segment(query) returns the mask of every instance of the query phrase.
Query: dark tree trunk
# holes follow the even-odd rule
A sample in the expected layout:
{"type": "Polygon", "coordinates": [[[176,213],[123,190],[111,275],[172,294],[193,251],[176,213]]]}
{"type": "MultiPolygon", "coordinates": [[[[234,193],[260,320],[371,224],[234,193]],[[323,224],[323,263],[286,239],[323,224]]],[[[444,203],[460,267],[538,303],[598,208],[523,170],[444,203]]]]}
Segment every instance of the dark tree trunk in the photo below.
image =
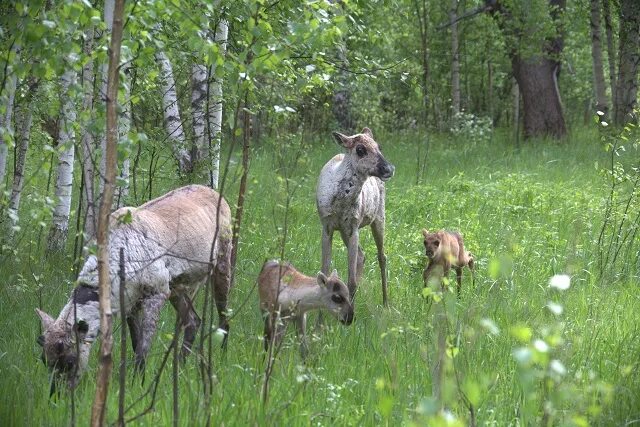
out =
{"type": "Polygon", "coordinates": [[[566,127],[563,115],[559,92],[557,84],[557,76],[559,72],[559,63],[547,58],[537,58],[525,60],[518,56],[512,58],[512,68],[520,90],[523,102],[524,128],[524,138],[550,136],[556,138],[560,138],[566,135],[566,127]]]}
{"type": "MultiPolygon", "coordinates": [[[[510,53],[513,74],[518,84],[522,98],[524,122],[524,138],[551,136],[559,139],[566,135],[566,126],[563,114],[558,83],[560,68],[559,58],[563,48],[563,36],[559,16],[565,9],[566,0],[549,0],[549,12],[557,27],[557,34],[552,37],[545,38],[544,48],[540,54],[526,57],[515,47],[510,53]]],[[[477,13],[485,11],[499,17],[498,22],[505,34],[519,39],[530,30],[517,22],[519,18],[515,17],[509,7],[496,0],[485,0],[485,4],[474,12],[468,13],[462,16],[472,16],[477,13]]]]}
{"type": "MultiPolygon", "coordinates": [[[[351,108],[351,93],[349,73],[348,71],[349,63],[347,55],[347,47],[346,40],[343,38],[337,45],[336,55],[339,66],[332,102],[332,111],[340,129],[348,134],[355,131],[355,125],[351,108]]],[[[339,13],[344,13],[341,8],[339,13]]],[[[342,8],[342,2],[339,2],[342,8]]]]}
{"type": "Polygon", "coordinates": [[[615,98],[616,78],[615,66],[616,56],[613,27],[611,19],[610,2],[612,0],[603,0],[603,16],[605,27],[607,42],[607,50],[611,96],[612,96],[611,103],[612,105],[615,98]]]}
{"type": "Polygon", "coordinates": [[[422,68],[421,76],[423,109],[422,114],[422,123],[425,127],[428,121],[429,101],[429,90],[428,86],[430,73],[429,71],[428,38],[427,34],[428,26],[428,8],[426,0],[414,0],[414,6],[418,20],[420,35],[420,56],[422,68]]]}
{"type": "Polygon", "coordinates": [[[345,86],[343,86],[334,92],[333,101],[333,113],[339,127],[343,131],[352,133],[354,128],[353,120],[350,113],[350,94],[349,89],[345,86]]]}
{"type": "Polygon", "coordinates": [[[623,125],[627,122],[635,119],[634,109],[637,103],[637,93],[638,85],[637,80],[638,68],[640,61],[640,52],[639,48],[640,38],[640,2],[637,0],[622,0],[620,6],[619,54],[619,63],[617,81],[614,102],[614,121],[616,125],[623,125]]]}
{"type": "Polygon", "coordinates": [[[596,99],[596,109],[606,114],[608,113],[609,106],[607,101],[605,81],[603,66],[601,34],[601,15],[600,11],[601,5],[600,0],[591,0],[591,11],[590,22],[592,45],[592,60],[594,84],[596,99]]]}
{"type": "Polygon", "coordinates": [[[460,81],[459,35],[457,25],[457,12],[458,0],[451,0],[451,8],[449,14],[451,25],[450,24],[451,36],[451,49],[452,53],[451,66],[451,111],[453,118],[460,112],[461,104],[460,81]]]}

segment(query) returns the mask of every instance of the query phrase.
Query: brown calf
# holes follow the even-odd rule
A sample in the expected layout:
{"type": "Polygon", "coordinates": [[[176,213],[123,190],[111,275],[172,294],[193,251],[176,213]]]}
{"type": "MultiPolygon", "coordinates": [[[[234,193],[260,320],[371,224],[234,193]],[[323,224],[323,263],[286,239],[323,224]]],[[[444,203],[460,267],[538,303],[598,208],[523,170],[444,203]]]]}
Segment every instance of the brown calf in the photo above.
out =
{"type": "Polygon", "coordinates": [[[335,271],[328,277],[321,272],[315,277],[310,277],[298,272],[290,263],[280,263],[276,261],[267,261],[263,266],[258,278],[258,286],[260,301],[260,306],[264,316],[264,344],[267,351],[272,341],[279,343],[285,331],[285,323],[291,320],[295,321],[301,341],[301,352],[304,358],[308,352],[305,332],[306,326],[306,312],[315,309],[325,309],[344,324],[349,325],[353,319],[353,308],[347,286],[340,279],[335,271]]]}
{"type": "Polygon", "coordinates": [[[426,287],[434,271],[438,271],[440,280],[447,276],[452,266],[456,270],[457,286],[457,294],[460,295],[462,274],[463,267],[466,266],[470,269],[473,276],[474,268],[474,260],[471,253],[465,251],[463,240],[461,235],[457,232],[450,232],[443,230],[431,233],[424,229],[422,231],[424,239],[425,252],[430,262],[423,273],[424,286],[426,287]]]}

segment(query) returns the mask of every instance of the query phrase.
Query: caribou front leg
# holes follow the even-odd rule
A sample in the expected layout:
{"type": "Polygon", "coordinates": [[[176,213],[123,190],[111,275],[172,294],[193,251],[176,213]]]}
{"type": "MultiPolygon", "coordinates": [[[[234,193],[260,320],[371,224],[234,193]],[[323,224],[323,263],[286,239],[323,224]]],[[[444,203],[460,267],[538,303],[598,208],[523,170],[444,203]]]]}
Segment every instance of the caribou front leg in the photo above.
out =
{"type": "Polygon", "coordinates": [[[384,221],[374,221],[371,225],[373,237],[377,248],[378,262],[380,270],[382,283],[383,306],[388,308],[387,281],[386,256],[384,252],[384,221]]]}
{"type": "Polygon", "coordinates": [[[169,296],[164,293],[158,293],[147,296],[141,301],[142,319],[142,324],[140,340],[138,341],[135,353],[135,361],[136,369],[140,372],[144,371],[146,357],[151,345],[153,337],[156,331],[160,311],[169,296]]]}
{"type": "Polygon", "coordinates": [[[353,303],[357,287],[357,279],[359,247],[359,232],[357,227],[355,227],[348,236],[343,234],[342,237],[347,247],[348,255],[348,280],[347,285],[349,289],[351,300],[353,303]]]}
{"type": "Polygon", "coordinates": [[[306,313],[302,313],[295,319],[297,330],[297,334],[300,341],[300,351],[302,359],[305,360],[308,354],[308,344],[306,334],[306,313]]]}
{"type": "Polygon", "coordinates": [[[325,275],[329,275],[331,266],[332,246],[333,230],[326,226],[322,226],[322,265],[321,270],[325,275]]]}

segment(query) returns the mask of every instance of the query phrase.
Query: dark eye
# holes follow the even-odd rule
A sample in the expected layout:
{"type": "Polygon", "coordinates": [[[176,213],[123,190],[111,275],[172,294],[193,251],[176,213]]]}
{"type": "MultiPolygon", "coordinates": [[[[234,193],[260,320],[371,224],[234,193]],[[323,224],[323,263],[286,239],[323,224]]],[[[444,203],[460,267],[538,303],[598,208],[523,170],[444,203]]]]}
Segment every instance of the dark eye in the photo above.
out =
{"type": "Polygon", "coordinates": [[[333,294],[331,298],[333,302],[338,303],[336,304],[341,304],[346,300],[340,295],[333,294]]]}
{"type": "Polygon", "coordinates": [[[359,157],[364,157],[367,153],[367,151],[365,147],[361,145],[358,145],[356,148],[356,152],[359,157]]]}
{"type": "Polygon", "coordinates": [[[438,247],[440,242],[437,240],[435,241],[434,242],[434,246],[437,247],[438,247]]]}

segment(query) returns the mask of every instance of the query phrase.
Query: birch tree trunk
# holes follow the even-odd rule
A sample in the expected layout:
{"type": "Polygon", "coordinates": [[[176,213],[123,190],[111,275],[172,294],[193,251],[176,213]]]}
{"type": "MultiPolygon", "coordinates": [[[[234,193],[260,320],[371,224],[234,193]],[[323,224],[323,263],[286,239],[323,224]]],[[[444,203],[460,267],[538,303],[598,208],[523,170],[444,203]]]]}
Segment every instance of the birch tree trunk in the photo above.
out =
{"type": "Polygon", "coordinates": [[[600,0],[591,0],[591,13],[590,17],[592,62],[593,69],[594,85],[596,100],[596,110],[607,114],[609,107],[607,101],[605,81],[603,66],[602,52],[601,33],[601,27],[600,0]]]}
{"type": "Polygon", "coordinates": [[[92,408],[91,425],[97,427],[104,425],[107,398],[111,372],[113,363],[112,358],[112,343],[111,284],[109,274],[109,241],[108,236],[109,220],[115,184],[117,160],[118,126],[117,108],[119,75],[120,52],[124,21],[124,0],[116,0],[113,17],[113,23],[109,53],[106,116],[106,161],[104,193],[101,200],[97,233],[100,325],[100,329],[102,336],[99,358],[100,362],[97,378],[96,392],[92,408]]]}
{"type": "Polygon", "coordinates": [[[637,92],[638,86],[637,79],[640,62],[640,52],[639,48],[640,40],[640,2],[637,0],[621,0],[620,7],[619,58],[619,63],[617,81],[614,104],[614,122],[621,127],[629,121],[635,121],[635,116],[634,109],[637,104],[637,92]]]}
{"type": "Polygon", "coordinates": [[[9,203],[8,215],[10,219],[10,228],[7,235],[12,235],[18,225],[18,214],[21,196],[24,184],[24,172],[26,160],[26,156],[30,140],[30,135],[33,117],[33,113],[35,94],[38,84],[35,79],[30,78],[28,84],[27,95],[23,101],[16,122],[19,129],[17,137],[16,148],[15,164],[12,190],[9,203]]]}
{"type": "Polygon", "coordinates": [[[12,138],[12,116],[17,80],[16,74],[12,72],[7,78],[5,89],[6,96],[2,97],[2,101],[7,103],[6,104],[5,114],[0,115],[0,190],[4,188],[4,184],[6,175],[6,168],[8,156],[8,143],[12,138]]]}
{"type": "Polygon", "coordinates": [[[452,54],[451,77],[451,101],[452,115],[454,116],[460,112],[460,107],[461,103],[460,96],[460,72],[459,49],[459,39],[457,25],[456,21],[457,17],[458,0],[451,0],[450,20],[451,24],[451,48],[452,54]]]}
{"type": "Polygon", "coordinates": [[[189,172],[192,172],[198,168],[206,147],[205,129],[206,121],[205,113],[207,94],[207,69],[205,65],[199,64],[194,64],[192,68],[192,92],[191,103],[193,134],[194,139],[191,154],[191,159],[189,172]]]}
{"type": "MultiPolygon", "coordinates": [[[[218,189],[219,182],[220,154],[222,136],[223,90],[222,86],[223,82],[223,77],[213,77],[215,74],[212,66],[209,71],[212,76],[211,90],[212,99],[210,99],[209,118],[209,124],[211,167],[210,184],[212,188],[218,189]]],[[[216,30],[215,38],[215,42],[219,44],[219,51],[223,58],[226,54],[226,50],[228,33],[228,21],[221,19],[216,30]]]]}
{"type": "MultiPolygon", "coordinates": [[[[94,139],[93,135],[89,129],[89,123],[92,119],[93,115],[93,96],[94,74],[93,62],[90,60],[83,66],[82,75],[82,82],[83,94],[82,111],[86,114],[88,114],[87,121],[83,123],[81,140],[82,162],[82,168],[84,184],[84,192],[83,196],[86,204],[84,226],[85,241],[92,239],[95,235],[97,221],[94,186],[95,184],[95,172],[94,139]]],[[[88,31],[83,48],[85,56],[90,57],[93,47],[93,40],[95,35],[95,31],[93,28],[88,31]]]]}
{"type": "Polygon", "coordinates": [[[178,164],[179,173],[183,174],[190,170],[190,155],[186,147],[185,137],[182,125],[178,102],[175,82],[173,74],[172,66],[166,54],[161,51],[157,51],[155,56],[160,69],[164,123],[167,134],[175,157],[178,164]]]}
{"type": "Polygon", "coordinates": [[[76,113],[72,86],[76,85],[77,77],[76,72],[70,68],[60,78],[62,104],[59,129],[59,154],[57,176],[55,187],[57,202],[53,212],[53,219],[48,238],[48,249],[55,252],[60,251],[64,248],[67,239],[73,182],[73,174],[75,147],[75,132],[73,128],[76,121],[76,113]]]}
{"type": "Polygon", "coordinates": [[[605,28],[607,41],[607,48],[609,71],[609,75],[612,101],[612,105],[615,99],[616,81],[616,69],[615,65],[616,61],[616,52],[614,40],[614,33],[611,19],[610,4],[610,0],[603,0],[603,16],[605,24],[605,28]]]}
{"type": "MultiPolygon", "coordinates": [[[[126,205],[129,191],[130,177],[130,149],[125,150],[125,156],[120,167],[120,174],[117,180],[113,206],[114,210],[126,205]]],[[[131,108],[130,95],[131,93],[129,84],[124,84],[124,98],[121,104],[121,113],[118,119],[119,137],[118,144],[128,144],[129,140],[128,137],[131,125],[131,108]]],[[[122,67],[125,76],[128,76],[130,68],[128,64],[124,65],[122,67]]]]}
{"type": "MultiPolygon", "coordinates": [[[[106,164],[106,137],[105,133],[101,133],[98,137],[99,141],[100,154],[99,173],[98,179],[99,189],[96,199],[96,205],[100,205],[104,187],[106,164]]],[[[104,18],[106,29],[104,34],[109,35],[112,33],[113,18],[115,3],[114,5],[114,0],[104,0],[104,18]]],[[[106,105],[107,97],[107,82],[108,64],[104,62],[101,67],[101,73],[100,98],[103,104],[106,105]]]]}

